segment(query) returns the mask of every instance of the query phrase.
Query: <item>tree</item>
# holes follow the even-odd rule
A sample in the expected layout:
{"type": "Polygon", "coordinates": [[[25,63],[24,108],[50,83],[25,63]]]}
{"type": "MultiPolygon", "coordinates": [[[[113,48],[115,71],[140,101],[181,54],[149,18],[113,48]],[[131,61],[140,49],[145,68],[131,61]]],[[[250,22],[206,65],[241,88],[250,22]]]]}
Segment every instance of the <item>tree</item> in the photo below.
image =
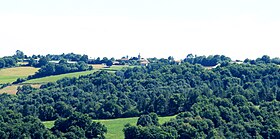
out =
{"type": "Polygon", "coordinates": [[[88,63],[88,56],[87,55],[83,55],[80,59],[80,61],[82,61],[86,63],[88,63]]]}
{"type": "MultiPolygon", "coordinates": [[[[84,71],[89,69],[88,63],[87,65],[85,62],[81,61],[79,62],[78,63],[78,70],[80,71],[84,71]]],[[[91,65],[90,67],[92,67],[91,65]]]]}
{"type": "Polygon", "coordinates": [[[123,130],[125,137],[125,139],[138,139],[140,135],[140,131],[139,131],[138,127],[134,126],[129,125],[131,124],[126,124],[124,129],[123,130]]]}
{"type": "Polygon", "coordinates": [[[104,134],[107,133],[107,128],[99,122],[92,122],[90,126],[87,128],[86,127],[85,136],[88,138],[96,138],[105,139],[105,138],[104,134]]]}
{"type": "Polygon", "coordinates": [[[155,107],[156,113],[160,114],[161,115],[165,114],[166,112],[167,106],[167,102],[166,98],[163,98],[165,97],[161,94],[156,100],[155,103],[155,107]]]}
{"type": "Polygon", "coordinates": [[[106,63],[106,66],[111,67],[113,64],[114,63],[110,60],[109,59],[106,63]]]}
{"type": "Polygon", "coordinates": [[[53,120],[57,118],[57,114],[56,116],[55,111],[53,107],[51,106],[44,105],[40,107],[39,108],[39,115],[38,117],[43,121],[48,121],[53,120]]]}
{"type": "Polygon", "coordinates": [[[141,115],[138,119],[137,121],[137,125],[145,126],[149,126],[154,125],[152,118],[148,115],[141,115]]]}
{"type": "Polygon", "coordinates": [[[56,112],[59,116],[64,118],[68,117],[73,114],[73,108],[65,103],[66,102],[60,101],[56,103],[55,102],[54,108],[56,112]]]}
{"type": "Polygon", "coordinates": [[[159,126],[160,125],[159,122],[158,115],[155,113],[150,113],[149,116],[151,117],[153,125],[159,126]]]}
{"type": "Polygon", "coordinates": [[[107,63],[108,59],[109,60],[107,57],[103,57],[103,60],[102,58],[101,63],[107,63]]]}
{"type": "Polygon", "coordinates": [[[270,63],[271,61],[270,57],[267,55],[263,55],[265,56],[262,56],[261,60],[266,63],[270,63]]]}
{"type": "Polygon", "coordinates": [[[193,54],[188,54],[186,58],[190,59],[194,58],[193,54]]]}
{"type": "Polygon", "coordinates": [[[11,57],[7,57],[2,59],[5,61],[5,67],[12,67],[16,65],[17,64],[15,59],[11,57]]]}
{"type": "Polygon", "coordinates": [[[36,66],[40,67],[45,66],[48,62],[48,61],[47,57],[41,57],[38,62],[38,65],[36,66]]]}
{"type": "Polygon", "coordinates": [[[59,64],[67,64],[67,60],[65,59],[61,59],[59,62],[59,64]]]}
{"type": "Polygon", "coordinates": [[[28,66],[36,66],[38,63],[33,59],[35,58],[30,58],[28,61],[28,66]]]}
{"type": "Polygon", "coordinates": [[[168,58],[169,62],[174,61],[174,57],[170,56],[168,58]]]}
{"type": "Polygon", "coordinates": [[[55,69],[55,64],[51,63],[49,63],[44,67],[47,74],[46,73],[46,77],[48,75],[52,75],[56,72],[55,69]]]}
{"type": "Polygon", "coordinates": [[[19,59],[23,59],[24,57],[24,53],[22,51],[18,50],[17,49],[15,56],[15,57],[19,59]]]}
{"type": "Polygon", "coordinates": [[[0,68],[4,68],[5,66],[5,61],[2,59],[0,59],[0,68]]]}
{"type": "Polygon", "coordinates": [[[82,136],[81,134],[84,134],[83,136],[85,136],[88,138],[101,138],[101,139],[105,138],[104,134],[107,132],[107,128],[105,126],[98,122],[92,122],[91,118],[87,115],[75,112],[70,116],[67,118],[59,118],[59,119],[55,121],[54,128],[53,126],[52,131],[56,131],[56,130],[67,134],[71,134],[68,136],[73,136],[74,134],[71,133],[75,132],[76,134],[74,135],[76,135],[80,134],[79,136],[80,137],[82,136]]]}
{"type": "Polygon", "coordinates": [[[275,58],[271,59],[271,62],[276,64],[280,65],[280,58],[276,57],[278,58],[275,58]]]}

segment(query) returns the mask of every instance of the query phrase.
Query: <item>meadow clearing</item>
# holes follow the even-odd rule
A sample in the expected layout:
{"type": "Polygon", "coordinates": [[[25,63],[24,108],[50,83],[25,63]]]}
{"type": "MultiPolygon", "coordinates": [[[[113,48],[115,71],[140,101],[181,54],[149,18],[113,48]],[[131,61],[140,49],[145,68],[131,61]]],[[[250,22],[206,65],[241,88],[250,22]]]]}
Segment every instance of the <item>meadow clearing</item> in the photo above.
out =
{"type": "MultiPolygon", "coordinates": [[[[107,134],[105,134],[105,137],[108,139],[124,139],[124,135],[123,131],[124,125],[130,123],[128,124],[135,125],[136,125],[138,118],[139,117],[133,117],[131,118],[120,118],[114,119],[98,120],[94,120],[92,121],[100,122],[106,126],[107,128],[107,134]]],[[[159,123],[162,124],[168,121],[172,118],[175,118],[176,116],[177,115],[173,116],[158,117],[159,119],[159,123]]],[[[45,121],[47,122],[43,122],[43,123],[46,127],[50,129],[51,128],[54,126],[54,121],[45,121]]]]}
{"type": "Polygon", "coordinates": [[[15,81],[19,78],[26,78],[27,76],[35,74],[39,69],[40,68],[28,67],[13,67],[15,68],[11,68],[1,69],[0,72],[0,84],[11,83],[15,81]]]}

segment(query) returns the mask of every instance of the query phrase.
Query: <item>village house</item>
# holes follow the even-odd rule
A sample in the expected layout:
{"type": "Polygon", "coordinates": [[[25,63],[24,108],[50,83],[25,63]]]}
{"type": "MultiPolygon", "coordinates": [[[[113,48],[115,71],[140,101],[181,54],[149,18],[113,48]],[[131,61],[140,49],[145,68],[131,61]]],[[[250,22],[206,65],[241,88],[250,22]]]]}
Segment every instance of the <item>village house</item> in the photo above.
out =
{"type": "Polygon", "coordinates": [[[148,66],[148,65],[150,62],[146,59],[141,57],[140,52],[138,56],[138,61],[139,61],[141,66],[148,66]]]}
{"type": "Polygon", "coordinates": [[[180,60],[175,60],[175,63],[179,65],[183,62],[180,60]]]}

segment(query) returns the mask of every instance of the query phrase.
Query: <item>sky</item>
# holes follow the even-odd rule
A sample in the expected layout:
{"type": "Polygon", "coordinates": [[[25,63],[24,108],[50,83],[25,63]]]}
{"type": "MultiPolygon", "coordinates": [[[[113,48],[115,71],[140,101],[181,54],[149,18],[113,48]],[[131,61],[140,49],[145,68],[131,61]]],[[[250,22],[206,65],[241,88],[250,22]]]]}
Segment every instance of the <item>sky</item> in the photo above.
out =
{"type": "Polygon", "coordinates": [[[280,57],[280,0],[268,0],[270,1],[259,0],[174,0],[82,0],[0,0],[0,57],[14,54],[16,50],[22,50],[26,55],[39,54],[57,54],[74,52],[80,54],[86,54],[93,58],[100,57],[113,57],[117,58],[128,55],[129,57],[136,56],[140,53],[142,57],[151,57],[166,58],[171,55],[176,59],[181,59],[185,58],[187,54],[206,55],[222,54],[230,57],[236,59],[244,60],[246,58],[254,59],[263,55],[268,55],[271,57],[280,57]]]}

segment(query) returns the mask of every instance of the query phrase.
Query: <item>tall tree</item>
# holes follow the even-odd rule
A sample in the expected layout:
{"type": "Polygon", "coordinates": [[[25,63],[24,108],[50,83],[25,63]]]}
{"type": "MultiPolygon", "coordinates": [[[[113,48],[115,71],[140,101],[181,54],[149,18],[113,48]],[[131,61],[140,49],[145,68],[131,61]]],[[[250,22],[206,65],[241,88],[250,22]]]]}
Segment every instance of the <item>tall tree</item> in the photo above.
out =
{"type": "Polygon", "coordinates": [[[4,60],[0,58],[0,68],[4,68],[5,66],[5,61],[4,60]]]}
{"type": "Polygon", "coordinates": [[[15,57],[19,59],[23,59],[25,57],[23,52],[19,50],[17,50],[15,56],[15,57]]]}

